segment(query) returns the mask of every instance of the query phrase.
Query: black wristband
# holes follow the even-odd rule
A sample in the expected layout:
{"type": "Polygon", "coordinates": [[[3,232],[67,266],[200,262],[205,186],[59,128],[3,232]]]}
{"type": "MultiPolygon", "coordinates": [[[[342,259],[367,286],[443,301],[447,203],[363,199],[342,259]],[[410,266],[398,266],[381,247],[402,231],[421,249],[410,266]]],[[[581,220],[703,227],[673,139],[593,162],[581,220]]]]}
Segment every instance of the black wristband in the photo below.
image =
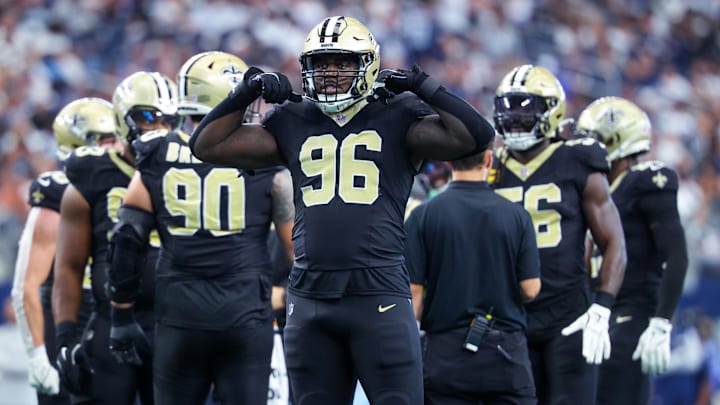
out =
{"type": "Polygon", "coordinates": [[[615,296],[610,293],[603,291],[597,291],[596,294],[595,299],[595,303],[596,303],[610,309],[614,304],[615,300],[615,296]]]}
{"type": "Polygon", "coordinates": [[[111,314],[112,324],[116,326],[128,325],[135,322],[134,311],[132,307],[126,308],[121,308],[113,306],[111,308],[111,314]]]}
{"type": "Polygon", "coordinates": [[[424,101],[429,103],[431,99],[440,88],[441,86],[438,82],[428,75],[422,82],[416,91],[416,95],[420,97],[424,101]]]}
{"type": "Polygon", "coordinates": [[[68,321],[63,321],[56,326],[56,332],[57,348],[73,346],[76,342],[78,337],[77,334],[77,326],[76,322],[68,321]]]}

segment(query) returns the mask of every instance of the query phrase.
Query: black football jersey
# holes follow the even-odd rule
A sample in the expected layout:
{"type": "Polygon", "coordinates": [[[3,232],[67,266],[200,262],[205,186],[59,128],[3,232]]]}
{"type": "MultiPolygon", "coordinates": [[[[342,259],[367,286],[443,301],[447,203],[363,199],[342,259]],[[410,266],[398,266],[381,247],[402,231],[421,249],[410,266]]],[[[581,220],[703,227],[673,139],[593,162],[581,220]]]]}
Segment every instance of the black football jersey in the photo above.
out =
{"type": "Polygon", "coordinates": [[[405,209],[416,170],[412,163],[406,143],[406,135],[410,126],[421,117],[437,113],[413,94],[405,93],[394,98],[389,104],[369,103],[350,118],[338,112],[334,120],[323,113],[311,102],[306,100],[301,103],[286,103],[269,113],[262,124],[276,137],[281,154],[290,170],[293,181],[296,215],[293,233],[295,268],[314,271],[352,270],[402,265],[404,233],[403,222],[405,209]]]}
{"type": "MultiPolygon", "coordinates": [[[[635,165],[615,179],[611,187],[612,197],[618,209],[622,223],[626,242],[627,262],[623,283],[616,299],[616,305],[627,305],[644,308],[652,312],[656,308],[658,287],[662,277],[665,255],[657,249],[651,231],[651,224],[659,223],[678,218],[677,208],[670,210],[665,209],[659,210],[653,202],[663,198],[668,198],[672,201],[676,201],[679,181],[676,172],[657,161],[647,161],[635,165]]],[[[602,260],[595,259],[593,267],[598,269],[602,260]]],[[[599,258],[599,252],[596,248],[594,256],[599,258]]]]}
{"type": "MultiPolygon", "coordinates": [[[[85,146],[75,150],[66,160],[65,172],[70,182],[80,193],[91,207],[92,217],[92,241],[91,254],[94,259],[91,267],[92,289],[97,304],[107,304],[108,301],[104,291],[104,285],[107,279],[106,274],[109,242],[114,225],[117,221],[117,211],[120,207],[128,185],[135,171],[134,167],[124,160],[118,150],[92,146],[85,146]]],[[[156,234],[151,236],[151,244],[156,247],[148,250],[145,272],[140,293],[137,298],[135,308],[139,311],[152,309],[153,284],[159,239],[156,234]]]]}
{"type": "Polygon", "coordinates": [[[38,207],[50,209],[60,213],[60,205],[63,193],[69,183],[68,179],[63,171],[58,170],[42,173],[31,185],[29,191],[28,204],[32,207],[38,207]]]}
{"type": "Polygon", "coordinates": [[[238,326],[271,317],[269,301],[271,270],[271,262],[267,242],[272,216],[273,203],[271,194],[275,175],[282,167],[255,170],[254,175],[241,175],[237,169],[213,165],[199,160],[193,156],[188,145],[189,136],[181,132],[153,132],[145,135],[133,143],[137,156],[136,166],[151,197],[153,209],[162,245],[157,273],[157,285],[173,291],[173,295],[159,296],[156,300],[156,315],[160,323],[173,326],[217,330],[238,326]],[[254,295],[261,289],[266,296],[259,300],[248,295],[248,285],[254,295]]]}
{"type": "Polygon", "coordinates": [[[582,196],[589,175],[595,172],[607,173],[609,169],[606,149],[591,137],[568,141],[560,141],[552,143],[529,163],[524,165],[513,158],[505,148],[499,149],[494,162],[495,166],[491,178],[496,192],[512,201],[522,205],[530,214],[534,224],[541,265],[542,288],[537,298],[529,304],[529,308],[547,305],[578,289],[589,291],[588,276],[584,263],[585,237],[588,227],[582,205],[582,196]]]}
{"type": "Polygon", "coordinates": [[[137,154],[136,166],[141,173],[143,182],[150,193],[162,244],[162,260],[169,262],[172,267],[191,272],[196,270],[207,276],[214,272],[223,273],[230,271],[270,271],[270,262],[267,241],[272,215],[272,199],[271,192],[274,176],[282,167],[254,171],[254,175],[241,175],[237,169],[213,165],[199,160],[193,156],[188,145],[189,136],[183,133],[172,132],[165,135],[146,134],[133,144],[137,154]]]}

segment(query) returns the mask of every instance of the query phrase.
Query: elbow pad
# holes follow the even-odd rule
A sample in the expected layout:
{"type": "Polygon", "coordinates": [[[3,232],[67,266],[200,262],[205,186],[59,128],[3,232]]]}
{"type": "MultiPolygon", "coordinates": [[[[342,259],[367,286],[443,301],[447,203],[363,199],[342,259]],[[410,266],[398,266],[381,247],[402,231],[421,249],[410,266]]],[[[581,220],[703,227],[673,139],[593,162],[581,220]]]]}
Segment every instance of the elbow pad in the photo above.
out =
{"type": "Polygon", "coordinates": [[[106,294],[111,300],[120,303],[133,303],[139,289],[145,257],[149,243],[149,235],[154,225],[154,217],[150,212],[130,206],[122,206],[118,211],[119,222],[115,225],[110,243],[108,257],[109,264],[107,277],[106,294]]]}

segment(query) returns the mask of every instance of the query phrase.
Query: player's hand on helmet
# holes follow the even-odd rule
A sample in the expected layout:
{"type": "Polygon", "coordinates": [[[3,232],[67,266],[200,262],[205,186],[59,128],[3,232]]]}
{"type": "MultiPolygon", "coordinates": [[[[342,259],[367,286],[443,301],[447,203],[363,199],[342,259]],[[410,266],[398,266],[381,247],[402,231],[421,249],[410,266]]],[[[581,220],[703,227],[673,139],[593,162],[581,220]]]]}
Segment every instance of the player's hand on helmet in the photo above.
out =
{"type": "Polygon", "coordinates": [[[429,76],[422,70],[418,64],[414,64],[411,70],[405,70],[403,69],[395,71],[395,73],[390,75],[384,79],[385,87],[396,94],[399,94],[406,91],[409,91],[417,94],[420,90],[422,84],[429,76]]]}
{"type": "Polygon", "coordinates": [[[279,104],[289,100],[293,102],[298,102],[302,101],[302,96],[293,92],[292,86],[287,76],[279,72],[273,72],[267,73],[256,67],[251,67],[245,72],[244,79],[248,87],[267,102],[270,103],[279,104]]]}
{"type": "Polygon", "coordinates": [[[409,70],[401,69],[397,70],[385,69],[380,72],[373,88],[373,92],[369,98],[370,101],[386,101],[396,95],[406,91],[409,91],[419,95],[423,83],[429,77],[421,68],[417,63],[409,70]]]}
{"type": "Polygon", "coordinates": [[[609,327],[610,309],[597,303],[593,303],[586,312],[561,331],[562,335],[567,336],[582,330],[583,336],[582,353],[588,364],[600,364],[604,360],[609,359],[611,351],[611,345],[608,331],[609,327]]]}
{"type": "Polygon", "coordinates": [[[643,373],[650,375],[658,375],[663,373],[667,370],[670,360],[670,333],[672,329],[672,325],[668,319],[660,317],[652,317],[647,328],[641,335],[639,339],[638,344],[632,356],[633,360],[641,359],[641,366],[643,373]]]}
{"type": "Polygon", "coordinates": [[[59,375],[57,371],[51,364],[46,352],[45,345],[41,345],[32,349],[29,354],[28,373],[28,379],[30,386],[34,388],[38,393],[48,395],[54,395],[58,394],[60,384],[59,375]]]}
{"type": "Polygon", "coordinates": [[[143,364],[143,358],[148,359],[151,357],[151,352],[150,345],[142,329],[135,319],[132,308],[122,308],[112,307],[111,317],[112,321],[110,333],[110,352],[116,361],[121,364],[140,366],[143,364]]]}

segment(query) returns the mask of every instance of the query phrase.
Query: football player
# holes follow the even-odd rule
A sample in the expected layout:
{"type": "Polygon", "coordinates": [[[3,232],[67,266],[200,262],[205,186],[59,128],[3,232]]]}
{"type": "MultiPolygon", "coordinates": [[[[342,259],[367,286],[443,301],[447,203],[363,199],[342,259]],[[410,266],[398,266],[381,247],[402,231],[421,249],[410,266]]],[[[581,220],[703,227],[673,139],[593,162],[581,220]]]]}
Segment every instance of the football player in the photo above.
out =
{"type": "Polygon", "coordinates": [[[410,298],[408,273],[403,260],[403,214],[414,178],[424,159],[450,160],[485,148],[495,135],[491,125],[470,105],[448,91],[416,65],[412,70],[380,71],[379,46],[367,28],[353,17],[337,16],[326,18],[308,33],[300,59],[305,99],[294,93],[287,77],[281,73],[266,73],[250,67],[242,83],[199,124],[190,143],[194,153],[202,159],[247,170],[285,164],[292,174],[296,212],[293,237],[295,263],[289,278],[285,338],[287,364],[295,405],[350,404],[358,376],[372,404],[421,404],[423,400],[420,343],[410,298]],[[247,106],[260,96],[270,103],[283,103],[264,118],[262,125],[242,123],[247,106]]]}
{"type": "MultiPolygon", "coordinates": [[[[152,364],[149,344],[141,349],[142,364],[120,364],[107,348],[110,344],[121,346],[127,343],[127,331],[121,330],[116,336],[111,333],[111,318],[119,317],[124,322],[126,313],[114,314],[105,290],[109,242],[114,224],[118,222],[118,210],[134,171],[135,157],[130,142],[144,133],[163,129],[168,130],[176,126],[177,87],[170,79],[156,72],[138,72],[124,79],[116,88],[113,95],[113,106],[116,131],[122,143],[122,150],[91,147],[79,147],[67,160],[65,169],[70,182],[62,198],[55,277],[52,299],[59,351],[57,360],[61,381],[74,395],[74,402],[106,404],[133,404],[137,395],[144,404],[152,403],[152,364]],[[82,278],[82,269],[90,256],[97,259],[93,261],[91,270],[92,288],[95,304],[93,315],[81,337],[76,324],[82,278]]],[[[140,293],[135,297],[135,314],[148,336],[152,336],[153,320],[154,270],[158,252],[159,239],[156,232],[147,251],[147,257],[140,258],[147,268],[143,280],[132,280],[141,283],[140,293]]]]}
{"type": "MultiPolygon", "coordinates": [[[[28,379],[31,386],[37,390],[38,404],[66,404],[70,402],[66,392],[60,392],[59,376],[49,359],[56,359],[55,331],[50,304],[53,278],[52,267],[55,254],[59,220],[60,202],[68,181],[62,169],[41,174],[30,186],[28,203],[31,207],[19,245],[12,294],[12,300],[21,336],[29,357],[28,379]]],[[[82,98],[73,101],[62,108],[53,121],[53,131],[58,150],[57,155],[61,162],[77,147],[88,145],[112,146],[116,141],[112,104],[105,100],[97,98],[82,98]]],[[[92,305],[92,296],[89,291],[83,291],[79,322],[83,327],[89,316],[92,305]]]]}
{"type": "Polygon", "coordinates": [[[559,403],[592,404],[596,399],[597,365],[610,356],[608,329],[610,310],[621,284],[626,261],[625,244],[618,212],[610,196],[606,174],[609,169],[606,149],[592,138],[568,141],[558,137],[558,127],[564,116],[566,105],[565,93],[558,79],[544,67],[523,65],[512,69],[499,84],[494,101],[494,118],[496,130],[504,137],[504,146],[496,150],[496,167],[494,185],[496,192],[525,207],[533,219],[541,262],[542,289],[536,300],[527,305],[528,315],[527,336],[539,404],[559,403]],[[600,286],[595,296],[591,296],[584,256],[584,240],[588,227],[604,255],[600,286]]]}
{"type": "Polygon", "coordinates": [[[677,206],[678,177],[676,172],[657,161],[640,161],[640,157],[651,150],[651,124],[647,114],[631,101],[617,97],[604,97],[593,102],[580,114],[576,128],[577,136],[594,138],[606,145],[611,166],[609,178],[612,197],[619,211],[625,235],[628,261],[625,277],[612,309],[610,336],[613,351],[609,360],[601,363],[597,398],[599,404],[646,404],[649,399],[650,386],[648,375],[660,375],[667,369],[670,358],[670,333],[672,328],[670,320],[680,299],[688,263],[687,248],[677,206]]]}
{"type": "MultiPolygon", "coordinates": [[[[294,214],[291,179],[288,169],[279,167],[256,171],[253,175],[239,174],[238,170],[202,162],[191,154],[188,144],[189,136],[181,132],[156,131],[142,136],[132,144],[137,153],[136,171],[118,215],[120,221],[115,229],[109,278],[114,303],[131,303],[133,297],[143,270],[138,261],[143,256],[150,230],[156,225],[160,233],[162,247],[158,264],[156,286],[159,291],[173,291],[156,297],[156,339],[164,344],[156,346],[154,356],[155,404],[202,404],[213,384],[214,395],[224,403],[241,404],[266,404],[273,337],[271,298],[271,264],[267,241],[272,221],[287,252],[292,250],[291,231],[294,214]]],[[[247,66],[239,57],[223,52],[206,52],[191,57],[178,72],[179,114],[190,117],[194,126],[242,80],[247,66]]]]}

